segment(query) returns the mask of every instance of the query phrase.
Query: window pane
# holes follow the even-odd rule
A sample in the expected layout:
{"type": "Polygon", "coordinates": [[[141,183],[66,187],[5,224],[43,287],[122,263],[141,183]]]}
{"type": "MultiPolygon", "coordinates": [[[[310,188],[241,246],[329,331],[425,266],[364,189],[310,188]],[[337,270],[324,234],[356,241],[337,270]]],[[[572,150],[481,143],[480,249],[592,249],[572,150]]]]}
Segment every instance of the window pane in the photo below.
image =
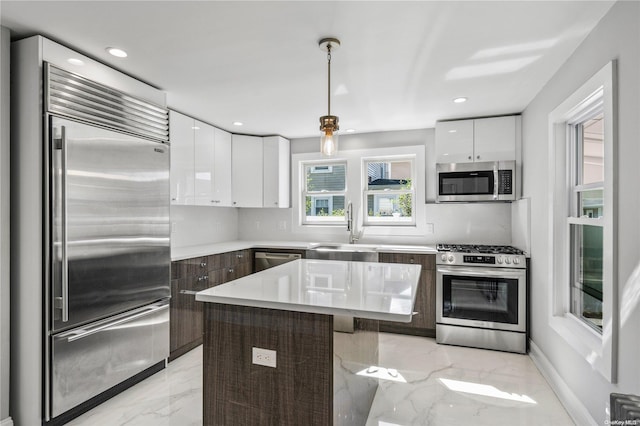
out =
{"type": "Polygon", "coordinates": [[[604,144],[603,113],[587,121],[580,127],[582,132],[581,138],[582,142],[582,156],[581,160],[582,172],[582,184],[587,184],[604,181],[604,144]]]}
{"type": "Polygon", "coordinates": [[[585,216],[591,218],[598,218],[603,216],[603,195],[604,191],[601,189],[596,190],[581,191],[578,195],[579,205],[579,216],[585,216]]]}
{"type": "Polygon", "coordinates": [[[396,194],[367,194],[367,211],[369,217],[409,218],[412,218],[412,193],[396,194]]]}
{"type": "Polygon", "coordinates": [[[305,171],[307,192],[335,192],[344,191],[346,187],[345,170],[346,168],[344,164],[335,164],[331,165],[305,165],[305,171]]]}
{"type": "Polygon", "coordinates": [[[340,221],[345,220],[345,196],[322,196],[324,195],[312,196],[307,195],[305,200],[306,206],[306,221],[340,221]]]}
{"type": "Polygon", "coordinates": [[[412,161],[405,161],[369,162],[366,163],[367,173],[368,190],[411,189],[412,161]]]}
{"type": "Polygon", "coordinates": [[[572,246],[571,261],[571,313],[582,319],[588,324],[601,332],[602,328],[602,309],[603,293],[602,289],[603,277],[603,227],[584,225],[571,225],[571,238],[573,242],[572,246]]]}

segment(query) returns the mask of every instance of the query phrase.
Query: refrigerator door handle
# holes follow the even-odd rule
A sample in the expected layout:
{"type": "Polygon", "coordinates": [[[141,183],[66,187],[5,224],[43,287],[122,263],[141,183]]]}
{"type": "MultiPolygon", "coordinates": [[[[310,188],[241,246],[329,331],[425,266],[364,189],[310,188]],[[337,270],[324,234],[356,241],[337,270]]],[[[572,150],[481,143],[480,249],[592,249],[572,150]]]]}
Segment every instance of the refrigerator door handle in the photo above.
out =
{"type": "Polygon", "coordinates": [[[62,278],[61,282],[62,286],[61,290],[62,304],[62,322],[68,322],[69,318],[69,309],[68,302],[69,282],[68,259],[68,237],[67,204],[67,149],[66,131],[65,126],[61,126],[61,156],[62,160],[61,164],[62,172],[62,217],[63,221],[62,226],[62,240],[61,244],[62,252],[62,278]]]}
{"type": "Polygon", "coordinates": [[[61,231],[61,293],[60,302],[58,306],[61,310],[61,322],[69,322],[69,281],[68,258],[68,226],[67,213],[68,209],[67,202],[67,195],[68,191],[67,184],[67,147],[66,130],[65,126],[61,126],[61,137],[55,147],[61,150],[61,214],[62,218],[61,231]]]}
{"type": "Polygon", "coordinates": [[[72,342],[92,335],[104,330],[121,324],[126,323],[138,318],[146,316],[163,309],[168,309],[169,306],[166,302],[161,304],[156,304],[142,308],[142,309],[134,311],[134,313],[125,315],[113,320],[105,321],[95,326],[72,331],[67,334],[61,334],[61,338],[66,338],[67,342],[72,342]]]}

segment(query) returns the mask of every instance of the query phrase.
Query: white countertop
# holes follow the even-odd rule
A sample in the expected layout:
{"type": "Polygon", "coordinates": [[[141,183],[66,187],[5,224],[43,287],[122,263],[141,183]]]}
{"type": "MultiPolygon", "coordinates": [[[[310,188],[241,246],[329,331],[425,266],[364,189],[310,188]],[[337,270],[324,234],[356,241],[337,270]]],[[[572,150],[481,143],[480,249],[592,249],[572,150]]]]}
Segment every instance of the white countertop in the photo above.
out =
{"type": "Polygon", "coordinates": [[[196,296],[196,300],[206,302],[334,315],[345,315],[363,318],[410,323],[420,274],[421,265],[299,259],[199,292],[196,296]]]}
{"type": "MultiPolygon", "coordinates": [[[[184,247],[172,248],[171,253],[171,260],[175,261],[197,257],[211,255],[233,251],[255,248],[270,248],[295,249],[306,250],[320,243],[315,242],[295,241],[246,241],[236,240],[232,241],[184,247]]],[[[374,244],[355,244],[354,247],[360,246],[375,247],[376,250],[382,252],[397,252],[412,253],[433,254],[437,253],[434,245],[396,245],[374,244]]]]}

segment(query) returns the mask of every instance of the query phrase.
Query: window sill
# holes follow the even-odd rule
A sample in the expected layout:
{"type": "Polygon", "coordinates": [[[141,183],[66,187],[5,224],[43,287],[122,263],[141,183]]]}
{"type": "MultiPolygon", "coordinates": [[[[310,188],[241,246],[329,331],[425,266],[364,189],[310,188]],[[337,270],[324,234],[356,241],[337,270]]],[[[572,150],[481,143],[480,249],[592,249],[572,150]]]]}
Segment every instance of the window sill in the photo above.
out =
{"type": "Polygon", "coordinates": [[[611,348],[611,335],[607,336],[606,328],[605,327],[602,335],[590,327],[572,314],[550,316],[549,323],[550,327],[582,358],[588,363],[605,378],[610,382],[614,382],[612,372],[615,371],[613,367],[611,348]]]}

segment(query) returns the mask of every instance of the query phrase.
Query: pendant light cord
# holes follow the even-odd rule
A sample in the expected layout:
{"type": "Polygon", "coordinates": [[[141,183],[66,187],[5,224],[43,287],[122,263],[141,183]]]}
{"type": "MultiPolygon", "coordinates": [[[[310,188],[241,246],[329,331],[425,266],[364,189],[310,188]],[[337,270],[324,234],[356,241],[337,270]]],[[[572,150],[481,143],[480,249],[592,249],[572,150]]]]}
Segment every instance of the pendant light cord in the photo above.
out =
{"type": "Polygon", "coordinates": [[[328,114],[330,117],[330,104],[331,106],[330,97],[331,77],[331,43],[327,43],[327,47],[328,75],[328,114]]]}

